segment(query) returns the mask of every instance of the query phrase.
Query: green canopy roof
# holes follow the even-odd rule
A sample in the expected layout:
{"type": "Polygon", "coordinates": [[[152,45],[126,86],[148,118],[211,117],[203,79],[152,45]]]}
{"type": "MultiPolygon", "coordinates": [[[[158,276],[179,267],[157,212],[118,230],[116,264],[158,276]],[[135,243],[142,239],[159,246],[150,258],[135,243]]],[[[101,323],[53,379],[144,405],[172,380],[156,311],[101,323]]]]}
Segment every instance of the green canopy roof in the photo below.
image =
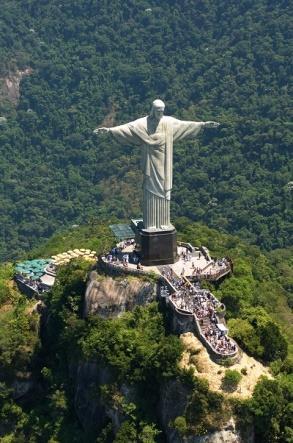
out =
{"type": "Polygon", "coordinates": [[[36,259],[34,260],[28,260],[17,264],[15,268],[15,269],[17,273],[21,273],[34,277],[38,278],[44,274],[44,267],[52,261],[51,259],[36,259]]]}
{"type": "Polygon", "coordinates": [[[135,238],[135,234],[134,232],[128,224],[114,224],[109,226],[115,236],[118,241],[124,240],[131,239],[135,238]]]}

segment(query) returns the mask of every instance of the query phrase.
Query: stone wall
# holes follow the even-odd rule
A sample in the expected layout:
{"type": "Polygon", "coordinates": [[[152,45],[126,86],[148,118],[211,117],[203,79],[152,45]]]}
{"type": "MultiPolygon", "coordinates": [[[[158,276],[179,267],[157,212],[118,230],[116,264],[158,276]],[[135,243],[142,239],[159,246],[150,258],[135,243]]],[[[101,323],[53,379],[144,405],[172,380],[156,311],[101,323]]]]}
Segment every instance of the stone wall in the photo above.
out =
{"type": "Polygon", "coordinates": [[[171,329],[173,333],[178,334],[182,334],[186,332],[192,332],[198,337],[201,342],[207,349],[212,360],[216,362],[230,358],[234,359],[237,358],[238,351],[227,355],[222,354],[216,351],[215,350],[206,339],[202,333],[200,325],[194,314],[188,313],[182,310],[178,309],[170,299],[166,301],[166,306],[171,310],[172,314],[171,329]]]}

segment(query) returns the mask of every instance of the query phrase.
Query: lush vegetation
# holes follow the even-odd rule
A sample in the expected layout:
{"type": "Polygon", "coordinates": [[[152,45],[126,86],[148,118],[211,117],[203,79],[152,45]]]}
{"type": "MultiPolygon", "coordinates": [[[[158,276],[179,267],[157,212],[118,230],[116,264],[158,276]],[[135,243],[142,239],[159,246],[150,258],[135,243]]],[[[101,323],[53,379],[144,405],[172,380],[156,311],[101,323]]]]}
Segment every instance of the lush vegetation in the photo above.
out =
{"type": "Polygon", "coordinates": [[[148,112],[151,101],[158,96],[167,102],[167,112],[183,119],[217,120],[222,123],[219,131],[205,131],[197,141],[176,145],[174,156],[175,164],[172,214],[184,215],[224,231],[238,233],[244,238],[267,249],[286,247],[289,242],[290,202],[290,171],[289,150],[292,139],[289,124],[290,105],[288,87],[290,73],[289,4],[283,0],[243,0],[235,4],[228,0],[217,2],[202,0],[195,5],[187,0],[176,3],[169,0],[158,2],[151,0],[102,2],[95,0],[53,0],[48,3],[37,0],[14,2],[3,0],[1,4],[0,51],[1,78],[10,77],[19,68],[32,67],[33,73],[22,80],[20,101],[16,109],[2,97],[0,101],[0,115],[7,117],[7,123],[0,126],[1,174],[0,199],[0,246],[2,259],[18,255],[65,225],[81,223],[95,217],[115,216],[120,219],[141,215],[139,207],[141,176],[139,169],[139,151],[93,135],[91,130],[99,124],[113,125],[136,118],[148,112]]]}
{"type": "Polygon", "coordinates": [[[228,369],[225,371],[225,375],[223,381],[223,385],[224,389],[228,390],[232,390],[232,391],[236,389],[242,377],[240,373],[236,370],[230,369],[228,369]]]}
{"type": "Polygon", "coordinates": [[[201,435],[220,427],[224,418],[233,410],[244,429],[253,426],[259,443],[290,443],[293,437],[290,410],[292,403],[292,312],[292,252],[289,248],[289,229],[292,216],[289,148],[291,144],[289,79],[292,54],[289,30],[291,20],[288,1],[282,0],[200,1],[136,0],[70,0],[56,1],[24,0],[17,2],[3,0],[1,4],[0,31],[0,118],[0,174],[0,262],[26,254],[30,257],[47,256],[77,247],[87,247],[102,252],[111,246],[112,237],[107,227],[109,217],[113,221],[140,215],[141,175],[139,168],[140,151],[108,139],[95,137],[91,131],[98,125],[115,125],[146,114],[153,99],[159,97],[167,103],[166,113],[183,119],[219,120],[221,129],[203,132],[196,141],[177,144],[174,154],[173,216],[182,239],[207,246],[215,256],[229,255],[234,261],[235,274],[211,290],[226,304],[229,330],[246,352],[270,366],[275,380],[259,380],[251,401],[231,403],[210,391],[206,383],[179,371],[176,363],[180,356],[181,346],[178,338],[168,334],[164,316],[156,304],[113,320],[82,319],[82,309],[88,265],[80,260],[59,271],[58,283],[45,301],[47,308],[40,337],[39,317],[34,308],[35,301],[26,299],[11,283],[13,264],[3,263],[0,267],[0,437],[4,443],[41,442],[146,442],[165,441],[156,411],[161,385],[174,380],[188,387],[190,394],[186,408],[169,424],[182,436],[194,433],[201,435]],[[84,430],[78,421],[74,404],[74,368],[78,362],[89,360],[108,368],[111,380],[92,392],[126,418],[114,438],[112,424],[107,422],[97,438],[97,429],[84,430]],[[29,67],[33,71],[22,79],[18,104],[13,103],[5,93],[4,80],[13,80],[14,73],[29,67]],[[122,381],[133,389],[131,399],[122,388],[122,381]],[[22,398],[16,398],[17,387],[29,390],[22,398]],[[51,237],[54,232],[58,233],[44,245],[39,240],[51,237]],[[217,231],[190,220],[200,221],[217,231]]]}
{"type": "MultiPolygon", "coordinates": [[[[257,247],[245,244],[236,237],[225,235],[198,224],[190,224],[186,218],[177,219],[177,225],[182,239],[208,246],[214,256],[229,255],[234,261],[235,275],[211,290],[226,303],[230,331],[248,353],[271,365],[275,380],[260,380],[250,401],[231,401],[223,396],[210,391],[207,383],[194,377],[192,373],[179,370],[177,364],[182,348],[178,337],[168,334],[167,319],[156,303],[127,313],[120,318],[105,320],[97,317],[82,319],[84,293],[89,265],[82,261],[73,262],[60,270],[57,284],[45,300],[47,307],[40,341],[38,313],[33,312],[34,300],[28,300],[17,291],[10,281],[13,265],[3,263],[0,269],[0,331],[1,364],[0,394],[1,439],[5,442],[63,442],[96,441],[100,443],[113,442],[163,442],[165,437],[156,412],[162,389],[170,383],[178,383],[179,391],[186,389],[188,397],[184,410],[170,421],[170,426],[182,436],[206,434],[220,428],[233,411],[241,428],[249,430],[252,425],[260,443],[274,442],[289,443],[292,436],[292,425],[290,421],[290,405],[292,401],[292,350],[287,357],[287,339],[292,338],[292,322],[286,309],[286,288],[276,266],[276,251],[272,258],[263,254],[257,247]],[[114,438],[112,425],[106,419],[99,436],[95,427],[82,428],[76,414],[74,400],[76,385],[76,368],[83,362],[96,362],[96,371],[107,367],[107,377],[102,384],[96,380],[91,380],[89,401],[98,401],[99,397],[107,406],[126,418],[114,438]],[[13,395],[16,379],[18,383],[33,382],[27,394],[18,400],[13,395]]],[[[99,253],[108,248],[112,240],[109,230],[102,225],[92,223],[56,235],[31,255],[54,253],[85,244],[99,253]]],[[[240,375],[227,372],[227,392],[236,386],[240,375]]]]}
{"type": "Polygon", "coordinates": [[[121,382],[126,381],[132,382],[141,381],[152,383],[162,381],[162,377],[169,377],[176,372],[176,363],[181,354],[182,349],[177,339],[172,335],[165,338],[165,331],[162,317],[157,310],[157,306],[150,306],[147,310],[138,308],[132,313],[125,314],[122,319],[116,319],[109,321],[96,318],[90,322],[88,333],[82,344],[83,355],[87,359],[97,358],[112,367],[117,373],[117,380],[121,382]]]}
{"type": "Polygon", "coordinates": [[[292,377],[280,377],[279,379],[275,380],[262,379],[256,386],[252,400],[248,403],[250,410],[253,414],[256,432],[256,435],[260,442],[269,442],[277,441],[289,443],[292,439],[293,435],[292,422],[292,412],[293,388],[292,377]]]}
{"type": "Polygon", "coordinates": [[[181,419],[178,424],[178,416],[174,421],[174,427],[182,434],[188,434],[203,435],[221,428],[221,427],[229,417],[229,408],[227,403],[221,394],[210,391],[206,380],[193,377],[190,381],[188,386],[190,393],[188,398],[189,400],[186,405],[184,418],[186,423],[185,430],[183,425],[184,421],[181,419]]]}

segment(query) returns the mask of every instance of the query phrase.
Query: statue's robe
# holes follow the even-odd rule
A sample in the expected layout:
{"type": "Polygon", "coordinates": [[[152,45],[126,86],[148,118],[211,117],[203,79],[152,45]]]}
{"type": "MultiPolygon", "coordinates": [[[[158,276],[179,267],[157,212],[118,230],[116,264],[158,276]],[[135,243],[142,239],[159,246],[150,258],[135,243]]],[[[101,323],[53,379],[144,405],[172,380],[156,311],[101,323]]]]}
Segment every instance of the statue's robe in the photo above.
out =
{"type": "Polygon", "coordinates": [[[136,120],[132,122],[111,128],[110,131],[119,142],[142,146],[142,159],[141,163],[144,176],[143,188],[144,194],[143,201],[143,220],[145,229],[171,229],[170,216],[170,196],[172,187],[173,169],[173,143],[178,140],[195,137],[202,127],[202,122],[183,121],[167,116],[162,117],[157,127],[153,128],[151,117],[147,116],[136,120]]]}

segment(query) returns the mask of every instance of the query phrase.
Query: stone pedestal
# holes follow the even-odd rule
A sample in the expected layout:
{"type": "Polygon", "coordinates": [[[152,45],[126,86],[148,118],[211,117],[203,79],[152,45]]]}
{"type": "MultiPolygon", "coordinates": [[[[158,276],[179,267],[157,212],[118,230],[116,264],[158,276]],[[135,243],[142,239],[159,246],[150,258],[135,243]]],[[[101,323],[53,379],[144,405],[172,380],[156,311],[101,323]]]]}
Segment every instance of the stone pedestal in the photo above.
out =
{"type": "Polygon", "coordinates": [[[177,236],[176,229],[174,228],[171,230],[159,230],[153,231],[142,229],[139,230],[137,236],[139,241],[140,249],[141,263],[146,266],[153,266],[171,264],[177,261],[177,236]]]}

